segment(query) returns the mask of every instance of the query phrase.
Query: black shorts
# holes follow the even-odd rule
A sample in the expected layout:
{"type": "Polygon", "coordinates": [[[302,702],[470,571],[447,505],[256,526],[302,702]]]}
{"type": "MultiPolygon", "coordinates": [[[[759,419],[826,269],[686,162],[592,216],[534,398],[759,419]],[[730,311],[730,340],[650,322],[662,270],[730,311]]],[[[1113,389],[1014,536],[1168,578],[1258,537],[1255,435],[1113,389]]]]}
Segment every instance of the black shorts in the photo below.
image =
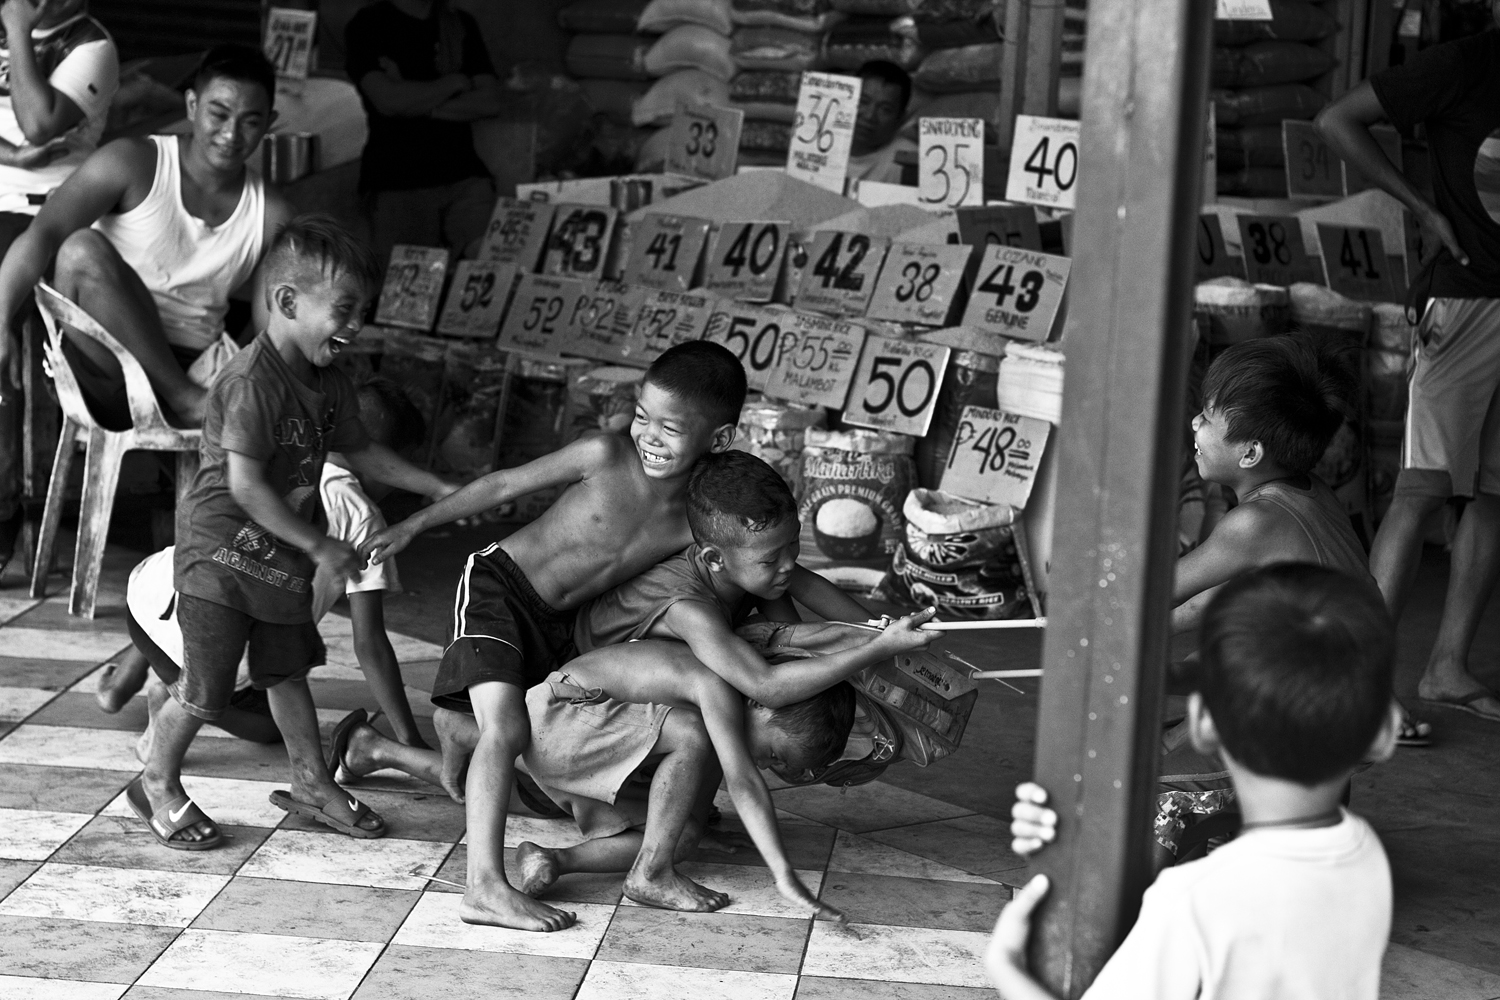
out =
{"type": "MultiPolygon", "coordinates": [[[[177,678],[168,682],[169,690],[187,712],[206,721],[216,721],[231,703],[240,661],[248,644],[250,680],[254,688],[262,690],[280,683],[305,677],[312,667],[326,662],[326,650],[315,623],[281,624],[260,621],[235,608],[180,593],[176,597],[178,622],[182,632],[184,653],[177,678]]],[[[171,662],[164,654],[160,659],[171,662]]]]}
{"type": "Polygon", "coordinates": [[[514,685],[523,691],[546,679],[550,672],[576,655],[573,640],[574,611],[556,611],[539,596],[523,572],[497,543],[469,557],[456,591],[452,639],[443,656],[432,690],[432,701],[436,706],[472,713],[468,689],[479,683],[497,681],[514,685]]]}

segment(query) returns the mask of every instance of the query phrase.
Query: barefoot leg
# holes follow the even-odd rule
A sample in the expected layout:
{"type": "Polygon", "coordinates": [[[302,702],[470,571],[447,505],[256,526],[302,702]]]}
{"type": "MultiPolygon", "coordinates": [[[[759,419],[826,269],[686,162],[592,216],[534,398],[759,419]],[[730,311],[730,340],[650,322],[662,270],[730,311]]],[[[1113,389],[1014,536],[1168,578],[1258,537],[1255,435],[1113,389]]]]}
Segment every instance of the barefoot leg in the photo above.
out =
{"type": "Polygon", "coordinates": [[[145,684],[149,668],[147,657],[137,649],[132,646],[115,661],[107,664],[98,684],[96,698],[102,711],[108,714],[118,713],[145,684]]]}
{"type": "Polygon", "coordinates": [[[362,777],[383,768],[392,768],[432,784],[441,786],[444,757],[439,751],[405,745],[387,737],[370,725],[360,725],[351,733],[343,761],[345,769],[353,777],[362,777]]]}
{"type": "Polygon", "coordinates": [[[434,713],[433,721],[441,750],[441,765],[439,777],[435,783],[443,787],[454,801],[462,803],[465,799],[465,776],[479,739],[479,730],[474,717],[461,712],[439,707],[434,713]]]}

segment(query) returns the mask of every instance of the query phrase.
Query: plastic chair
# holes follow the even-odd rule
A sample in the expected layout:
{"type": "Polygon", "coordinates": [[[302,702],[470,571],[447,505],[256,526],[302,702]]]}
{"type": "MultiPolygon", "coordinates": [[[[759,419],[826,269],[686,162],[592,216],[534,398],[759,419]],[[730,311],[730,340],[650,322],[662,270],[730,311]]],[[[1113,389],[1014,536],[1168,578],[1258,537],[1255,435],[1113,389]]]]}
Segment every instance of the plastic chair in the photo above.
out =
{"type": "Polygon", "coordinates": [[[177,453],[177,500],[180,504],[197,468],[201,430],[173,428],[165,419],[145,371],[135,357],[83,309],[43,282],[36,285],[36,300],[46,328],[46,350],[63,416],[35,557],[30,590],[32,598],[43,598],[76,445],[84,444],[86,463],[68,613],[94,618],[100,572],[123,456],[130,449],[177,453]],[[102,344],[115,356],[123,372],[133,425],[118,432],[102,427],[91,412],[63,351],[63,328],[102,344]]]}

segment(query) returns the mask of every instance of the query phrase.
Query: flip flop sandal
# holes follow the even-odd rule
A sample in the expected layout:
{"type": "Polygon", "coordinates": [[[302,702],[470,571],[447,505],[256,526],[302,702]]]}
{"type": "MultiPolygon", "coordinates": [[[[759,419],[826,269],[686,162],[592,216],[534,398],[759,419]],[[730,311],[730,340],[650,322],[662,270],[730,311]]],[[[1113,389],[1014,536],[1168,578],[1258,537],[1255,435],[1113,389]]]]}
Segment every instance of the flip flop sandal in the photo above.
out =
{"type": "Polygon", "coordinates": [[[1402,719],[1396,742],[1398,746],[1413,748],[1424,748],[1429,747],[1433,744],[1431,724],[1407,716],[1402,719]]]}
{"type": "Polygon", "coordinates": [[[321,808],[295,799],[287,791],[278,789],[270,794],[269,801],[290,814],[314,820],[356,839],[376,839],[384,836],[386,829],[382,819],[377,829],[366,829],[357,825],[367,815],[379,819],[367,805],[355,799],[340,795],[326,802],[321,808]]]}
{"type": "Polygon", "coordinates": [[[337,783],[344,784],[358,779],[349,773],[344,764],[344,759],[352,733],[360,725],[368,724],[370,720],[365,708],[357,708],[351,712],[336,725],[331,735],[328,755],[326,759],[327,769],[337,783]]]}
{"type": "Polygon", "coordinates": [[[1500,723],[1500,717],[1482,712],[1473,707],[1475,703],[1487,698],[1500,700],[1500,695],[1487,689],[1482,688],[1463,697],[1454,699],[1429,699],[1425,698],[1419,699],[1427,704],[1458,710],[1490,722],[1500,723]]]}
{"type": "Polygon", "coordinates": [[[126,788],[127,803],[161,845],[170,849],[185,851],[204,851],[216,848],[223,843],[224,835],[188,796],[181,794],[152,813],[143,785],[142,778],[138,776],[126,788]],[[214,825],[215,833],[211,838],[194,841],[173,839],[176,834],[200,822],[206,821],[214,825]]]}

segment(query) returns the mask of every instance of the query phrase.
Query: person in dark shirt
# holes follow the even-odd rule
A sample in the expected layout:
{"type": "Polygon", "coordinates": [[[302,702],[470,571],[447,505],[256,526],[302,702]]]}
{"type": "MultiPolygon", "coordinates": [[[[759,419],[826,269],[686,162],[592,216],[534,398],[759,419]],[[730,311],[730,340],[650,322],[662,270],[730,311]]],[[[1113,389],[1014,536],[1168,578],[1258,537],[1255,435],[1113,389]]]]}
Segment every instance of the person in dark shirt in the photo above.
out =
{"type": "MultiPolygon", "coordinates": [[[[1419,564],[1424,521],[1453,497],[1468,498],[1457,529],[1443,620],[1417,693],[1425,700],[1500,722],[1500,698],[1467,670],[1468,653],[1495,583],[1500,547],[1500,31],[1493,30],[1431,48],[1405,63],[1377,74],[1325,109],[1317,119],[1321,133],[1338,154],[1403,203],[1441,244],[1436,256],[1413,283],[1420,320],[1400,470],[1391,507],[1376,535],[1370,566],[1391,609],[1398,618],[1419,564]],[[1430,201],[1397,170],[1370,135],[1369,126],[1385,117],[1407,134],[1423,124],[1430,150],[1433,196],[1430,201]]],[[[1500,0],[1491,0],[1491,16],[1500,24],[1500,0]]]]}
{"type": "Polygon", "coordinates": [[[476,22],[469,14],[453,9],[449,0],[382,0],[359,11],[346,28],[346,69],[361,93],[369,121],[369,136],[361,160],[360,191],[369,199],[376,256],[384,264],[394,243],[447,247],[458,253],[482,234],[496,195],[490,176],[474,149],[470,122],[495,115],[500,108],[500,86],[476,22]]]}

